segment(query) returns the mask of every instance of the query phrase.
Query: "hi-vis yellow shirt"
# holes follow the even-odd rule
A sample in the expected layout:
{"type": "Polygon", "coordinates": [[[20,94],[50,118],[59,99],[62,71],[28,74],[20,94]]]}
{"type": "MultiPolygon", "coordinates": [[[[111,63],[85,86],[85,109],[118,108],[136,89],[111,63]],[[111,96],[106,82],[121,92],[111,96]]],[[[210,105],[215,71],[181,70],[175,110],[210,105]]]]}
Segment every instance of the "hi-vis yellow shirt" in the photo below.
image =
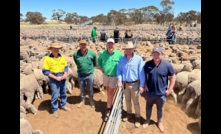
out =
{"type": "Polygon", "coordinates": [[[52,73],[61,73],[65,72],[65,68],[67,68],[68,64],[67,66],[67,62],[64,56],[63,55],[59,55],[59,57],[57,58],[53,57],[53,56],[51,53],[49,56],[45,56],[44,58],[43,65],[42,69],[45,70],[51,71],[49,72],[52,73]]]}

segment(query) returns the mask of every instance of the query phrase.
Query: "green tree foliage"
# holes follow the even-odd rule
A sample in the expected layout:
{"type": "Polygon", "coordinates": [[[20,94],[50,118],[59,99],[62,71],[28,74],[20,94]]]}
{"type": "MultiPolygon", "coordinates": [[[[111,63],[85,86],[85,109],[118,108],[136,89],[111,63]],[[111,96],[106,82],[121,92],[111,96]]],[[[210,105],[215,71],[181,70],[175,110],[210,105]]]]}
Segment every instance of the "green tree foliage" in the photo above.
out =
{"type": "Polygon", "coordinates": [[[157,22],[161,24],[165,23],[166,22],[172,21],[174,17],[173,11],[172,10],[172,6],[174,3],[173,1],[169,0],[162,0],[160,3],[161,7],[162,5],[162,10],[158,12],[160,13],[158,14],[156,14],[157,22]]]}
{"type": "Polygon", "coordinates": [[[58,11],[54,10],[51,12],[53,12],[52,16],[51,16],[53,20],[58,20],[60,24],[61,20],[62,22],[62,17],[67,13],[63,10],[62,9],[58,9],[58,11]]]}
{"type": "Polygon", "coordinates": [[[182,12],[178,14],[178,16],[174,19],[177,21],[181,23],[187,22],[185,23],[191,23],[193,21],[201,22],[201,12],[193,11],[195,10],[191,10],[187,12],[182,12]]]}
{"type": "Polygon", "coordinates": [[[94,16],[91,18],[93,21],[94,22],[98,22],[100,24],[106,24],[107,22],[107,16],[104,15],[104,14],[100,14],[96,16],[94,16]]]}
{"type": "Polygon", "coordinates": [[[20,21],[22,19],[23,15],[24,14],[20,13],[20,21]]]}
{"type": "Polygon", "coordinates": [[[125,24],[126,16],[126,15],[120,12],[114,10],[110,10],[110,12],[108,12],[107,17],[107,24],[117,25],[121,24],[125,24]]]}
{"type": "Polygon", "coordinates": [[[149,6],[141,8],[140,9],[142,13],[143,19],[145,22],[150,22],[150,23],[156,20],[155,16],[159,11],[159,9],[157,7],[153,6],[149,6]]]}
{"type": "Polygon", "coordinates": [[[64,21],[69,24],[73,23],[76,24],[79,22],[79,17],[77,13],[75,12],[73,13],[68,13],[66,14],[66,18],[64,18],[64,21]]]}
{"type": "Polygon", "coordinates": [[[29,24],[42,24],[45,20],[46,18],[42,16],[43,15],[39,12],[27,12],[26,15],[26,20],[24,21],[29,22],[31,23],[29,24]]]}

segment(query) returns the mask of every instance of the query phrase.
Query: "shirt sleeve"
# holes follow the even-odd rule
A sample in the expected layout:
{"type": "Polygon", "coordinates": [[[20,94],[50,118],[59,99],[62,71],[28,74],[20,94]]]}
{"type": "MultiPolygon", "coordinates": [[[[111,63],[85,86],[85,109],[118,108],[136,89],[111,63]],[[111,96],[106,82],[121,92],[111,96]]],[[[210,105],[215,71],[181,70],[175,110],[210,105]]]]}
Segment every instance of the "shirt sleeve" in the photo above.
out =
{"type": "Polygon", "coordinates": [[[140,87],[144,87],[145,79],[144,66],[144,62],[141,56],[140,58],[139,71],[140,87]]]}
{"type": "Polygon", "coordinates": [[[44,57],[43,62],[42,73],[47,76],[50,74],[50,70],[49,72],[50,68],[50,65],[47,57],[44,57]]]}
{"type": "Polygon", "coordinates": [[[103,68],[102,63],[102,57],[101,59],[102,55],[102,52],[98,57],[98,66],[99,68],[103,68]]]}
{"type": "Polygon", "coordinates": [[[97,64],[97,58],[95,53],[94,52],[93,63],[95,67],[97,64]]]}
{"type": "Polygon", "coordinates": [[[171,63],[169,63],[168,70],[168,75],[171,76],[175,74],[174,68],[173,67],[171,63]]]}
{"type": "Polygon", "coordinates": [[[76,65],[77,65],[77,61],[75,56],[75,52],[73,55],[73,59],[76,65]]]}
{"type": "Polygon", "coordinates": [[[117,65],[117,75],[118,81],[122,81],[122,72],[121,67],[122,59],[121,57],[117,65]]]}
{"type": "Polygon", "coordinates": [[[42,69],[42,73],[47,76],[51,73],[50,72],[49,70],[42,69]]]}
{"type": "Polygon", "coordinates": [[[68,66],[65,66],[64,71],[64,72],[68,72],[68,66]]]}

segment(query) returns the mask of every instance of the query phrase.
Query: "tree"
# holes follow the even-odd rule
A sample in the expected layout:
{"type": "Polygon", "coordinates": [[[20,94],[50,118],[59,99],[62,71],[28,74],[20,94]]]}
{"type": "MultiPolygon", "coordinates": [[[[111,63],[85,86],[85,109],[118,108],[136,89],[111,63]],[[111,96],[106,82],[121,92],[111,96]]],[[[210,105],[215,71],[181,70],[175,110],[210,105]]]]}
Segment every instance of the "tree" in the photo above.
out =
{"type": "Polygon", "coordinates": [[[162,23],[170,21],[174,20],[173,19],[174,15],[172,11],[172,6],[174,3],[173,1],[169,0],[162,0],[160,3],[161,7],[162,5],[162,10],[160,11],[159,12],[156,16],[157,16],[157,19],[158,23],[162,24],[162,23]]]}
{"type": "Polygon", "coordinates": [[[159,9],[157,7],[153,6],[149,6],[141,8],[140,9],[143,15],[143,20],[148,22],[152,22],[156,20],[156,18],[154,17],[159,11],[159,9]]]}
{"type": "Polygon", "coordinates": [[[75,12],[73,13],[68,13],[66,14],[66,18],[64,18],[64,21],[69,24],[71,23],[75,23],[75,24],[79,23],[79,17],[77,13],[75,12]]]}
{"type": "Polygon", "coordinates": [[[106,24],[107,22],[107,16],[106,16],[103,14],[99,14],[99,15],[92,17],[93,22],[97,22],[101,24],[106,24]]]}
{"type": "Polygon", "coordinates": [[[46,18],[42,16],[43,15],[39,12],[27,12],[26,15],[26,20],[24,21],[28,22],[29,20],[30,24],[42,24],[45,20],[46,18]]]}
{"type": "Polygon", "coordinates": [[[176,16],[175,20],[180,22],[181,23],[185,23],[183,22],[190,23],[193,21],[201,22],[201,13],[193,10],[190,10],[190,11],[183,13],[184,12],[179,13],[177,17],[176,16]]]}
{"type": "Polygon", "coordinates": [[[64,10],[60,9],[57,10],[59,11],[54,10],[51,12],[53,12],[52,16],[51,16],[53,20],[58,20],[60,24],[62,20],[61,18],[65,15],[66,12],[64,10]]]}
{"type": "Polygon", "coordinates": [[[20,12],[20,21],[24,19],[22,18],[23,16],[22,12],[21,14],[20,12]]]}

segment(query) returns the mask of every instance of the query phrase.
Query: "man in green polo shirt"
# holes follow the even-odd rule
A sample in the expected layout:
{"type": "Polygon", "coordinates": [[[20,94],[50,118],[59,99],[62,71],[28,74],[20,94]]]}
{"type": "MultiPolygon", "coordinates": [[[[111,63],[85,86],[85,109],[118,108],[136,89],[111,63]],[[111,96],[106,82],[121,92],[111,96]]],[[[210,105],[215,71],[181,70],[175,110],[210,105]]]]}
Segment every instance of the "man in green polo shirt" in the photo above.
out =
{"type": "Polygon", "coordinates": [[[97,30],[96,32],[97,28],[95,27],[91,30],[91,34],[92,42],[95,43],[97,42],[97,30]]]}
{"type": "Polygon", "coordinates": [[[93,90],[94,76],[94,67],[95,67],[97,63],[96,54],[94,51],[87,49],[86,44],[87,46],[87,44],[86,40],[81,40],[79,44],[80,49],[74,52],[73,56],[75,64],[77,65],[78,81],[80,87],[80,91],[81,101],[78,106],[79,107],[81,107],[84,103],[85,105],[85,90],[88,90],[89,92],[89,100],[91,107],[93,107],[94,109],[95,105],[93,99],[94,94],[93,90]]]}
{"type": "Polygon", "coordinates": [[[102,52],[101,53],[98,57],[98,67],[102,70],[103,74],[103,87],[104,85],[107,91],[107,110],[105,116],[105,120],[106,122],[109,116],[111,111],[113,98],[114,90],[117,86],[117,75],[116,77],[117,69],[117,65],[119,61],[119,59],[124,55],[119,51],[114,49],[114,40],[113,38],[108,38],[106,47],[107,49],[102,52]]]}

